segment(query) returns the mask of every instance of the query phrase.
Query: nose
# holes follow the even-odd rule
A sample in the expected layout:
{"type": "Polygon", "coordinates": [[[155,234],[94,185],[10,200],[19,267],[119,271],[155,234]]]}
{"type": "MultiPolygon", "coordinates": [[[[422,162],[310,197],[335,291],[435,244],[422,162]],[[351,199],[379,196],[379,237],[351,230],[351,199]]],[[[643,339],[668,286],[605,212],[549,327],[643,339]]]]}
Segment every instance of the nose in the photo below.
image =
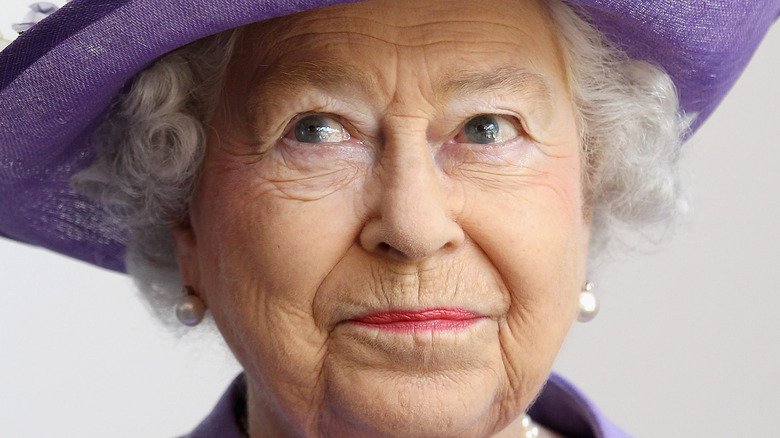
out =
{"type": "Polygon", "coordinates": [[[441,251],[451,250],[461,246],[465,238],[463,230],[453,217],[453,200],[444,186],[444,177],[436,164],[424,137],[420,139],[385,140],[382,157],[376,168],[372,205],[373,215],[361,231],[359,239],[364,249],[402,262],[413,262],[427,258],[441,251]]]}

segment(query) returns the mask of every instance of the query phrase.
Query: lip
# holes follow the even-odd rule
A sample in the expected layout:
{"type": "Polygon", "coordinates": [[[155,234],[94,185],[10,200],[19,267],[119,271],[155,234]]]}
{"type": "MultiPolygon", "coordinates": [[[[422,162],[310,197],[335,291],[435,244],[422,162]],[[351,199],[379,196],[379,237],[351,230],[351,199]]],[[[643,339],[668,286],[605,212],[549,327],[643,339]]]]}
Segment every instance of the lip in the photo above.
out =
{"type": "Polygon", "coordinates": [[[360,326],[393,332],[442,331],[455,331],[464,329],[476,323],[486,317],[476,312],[462,309],[446,308],[434,308],[419,310],[399,310],[375,312],[358,318],[348,320],[348,322],[360,326]]]}

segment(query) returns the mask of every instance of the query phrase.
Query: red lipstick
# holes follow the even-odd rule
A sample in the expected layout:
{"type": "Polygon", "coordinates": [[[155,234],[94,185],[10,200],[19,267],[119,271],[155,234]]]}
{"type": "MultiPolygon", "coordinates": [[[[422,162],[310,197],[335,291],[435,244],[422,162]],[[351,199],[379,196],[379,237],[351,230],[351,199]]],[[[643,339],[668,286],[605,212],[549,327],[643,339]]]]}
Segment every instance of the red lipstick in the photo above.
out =
{"type": "Polygon", "coordinates": [[[483,315],[468,310],[444,308],[436,308],[413,311],[406,311],[402,310],[377,312],[350,320],[354,324],[377,329],[398,332],[433,331],[448,331],[464,329],[482,319],[483,315]]]}

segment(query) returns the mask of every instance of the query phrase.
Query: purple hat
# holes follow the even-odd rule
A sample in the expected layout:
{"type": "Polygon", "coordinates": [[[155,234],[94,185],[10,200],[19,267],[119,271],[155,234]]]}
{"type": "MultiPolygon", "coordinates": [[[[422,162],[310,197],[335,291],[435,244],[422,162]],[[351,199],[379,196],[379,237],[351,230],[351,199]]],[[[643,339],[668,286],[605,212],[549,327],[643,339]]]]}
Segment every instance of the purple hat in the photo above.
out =
{"type": "MultiPolygon", "coordinates": [[[[0,236],[40,246],[116,271],[125,271],[124,254],[128,233],[95,203],[75,193],[67,183],[71,175],[88,165],[96,155],[87,141],[118,94],[137,73],[161,55],[200,38],[241,25],[309,9],[343,3],[350,0],[89,0],[74,0],[24,33],[0,54],[0,236]]],[[[694,130],[711,114],[741,73],[767,30],[780,13],[780,0],[693,0],[674,2],[667,0],[566,0],[579,7],[608,38],[634,58],[647,60],[663,67],[673,79],[680,95],[681,111],[699,114],[693,125],[694,130]]]]}

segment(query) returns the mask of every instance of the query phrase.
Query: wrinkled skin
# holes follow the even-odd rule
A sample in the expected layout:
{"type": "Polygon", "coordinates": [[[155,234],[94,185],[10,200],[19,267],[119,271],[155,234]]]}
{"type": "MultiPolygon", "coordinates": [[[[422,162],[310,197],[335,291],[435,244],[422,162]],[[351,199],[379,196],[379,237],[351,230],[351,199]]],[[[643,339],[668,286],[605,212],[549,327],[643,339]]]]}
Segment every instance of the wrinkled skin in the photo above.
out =
{"type": "Polygon", "coordinates": [[[589,225],[584,213],[580,147],[562,51],[544,6],[532,1],[402,1],[388,0],[320,9],[250,26],[241,31],[218,112],[210,124],[208,149],[188,223],[174,230],[175,246],[183,278],[203,297],[225,339],[247,373],[249,426],[251,436],[519,436],[519,418],[540,390],[577,310],[577,297],[585,278],[589,225]],[[480,315],[473,324],[453,329],[384,330],[357,324],[353,320],[380,310],[463,309],[480,315]],[[470,120],[482,114],[494,115],[502,134],[483,145],[469,135],[470,120]],[[297,135],[303,118],[315,114],[329,135],[315,142],[297,135]]]}

